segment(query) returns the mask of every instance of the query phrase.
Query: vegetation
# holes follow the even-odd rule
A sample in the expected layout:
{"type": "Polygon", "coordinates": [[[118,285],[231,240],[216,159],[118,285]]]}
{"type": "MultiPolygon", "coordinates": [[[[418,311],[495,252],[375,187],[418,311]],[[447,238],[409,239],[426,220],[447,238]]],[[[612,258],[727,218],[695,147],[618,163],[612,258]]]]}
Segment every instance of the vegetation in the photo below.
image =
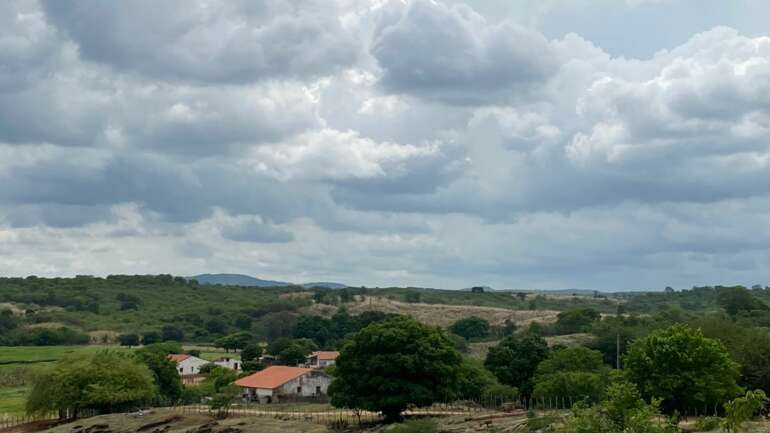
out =
{"type": "Polygon", "coordinates": [[[68,410],[75,416],[81,409],[92,408],[110,411],[120,408],[128,408],[152,399],[158,394],[150,369],[128,354],[112,351],[103,351],[92,355],[75,355],[59,361],[54,369],[38,376],[34,381],[26,406],[28,413],[43,413],[68,410]]]}
{"type": "Polygon", "coordinates": [[[649,404],[642,399],[634,384],[623,382],[619,382],[610,386],[607,391],[607,398],[601,404],[593,406],[577,405],[573,409],[572,414],[564,426],[558,429],[558,433],[679,433],[678,427],[670,423],[661,421],[661,415],[655,402],[649,404]]]}
{"type": "Polygon", "coordinates": [[[760,390],[746,392],[745,396],[739,397],[725,404],[725,409],[726,415],[722,425],[726,432],[733,433],[740,433],[746,431],[745,427],[745,423],[754,417],[769,401],[765,393],[760,390]]]}
{"type": "Polygon", "coordinates": [[[410,318],[397,318],[385,322],[372,324],[357,333],[343,348],[338,358],[334,372],[335,378],[329,389],[333,406],[380,411],[390,420],[397,420],[408,405],[427,406],[437,401],[444,401],[457,392],[462,359],[443,331],[422,324],[410,318]]]}
{"type": "Polygon", "coordinates": [[[740,390],[736,382],[739,374],[738,365],[730,359],[728,352],[720,342],[704,337],[701,331],[693,329],[685,325],[675,325],[670,328],[655,332],[649,336],[634,343],[631,347],[625,362],[629,378],[639,386],[642,396],[648,399],[658,398],[662,400],[662,406],[668,410],[679,410],[683,412],[688,409],[710,407],[724,403],[738,394],[740,390]]]}
{"type": "Polygon", "coordinates": [[[569,397],[591,403],[602,401],[609,377],[609,367],[603,363],[601,353],[584,347],[577,347],[552,351],[547,359],[543,361],[538,365],[534,380],[535,384],[533,397],[537,398],[558,397],[569,397]]]}
{"type": "Polygon", "coordinates": [[[478,317],[472,316],[474,317],[465,318],[457,321],[449,327],[449,331],[468,340],[485,338],[489,336],[490,332],[490,325],[488,321],[478,317]]]}
{"type": "Polygon", "coordinates": [[[533,387],[532,379],[540,362],[547,358],[549,351],[546,341],[539,335],[531,333],[523,336],[513,336],[503,339],[497,346],[490,348],[484,364],[497,378],[501,383],[518,388],[524,395],[531,395],[533,387]]]}
{"type": "Polygon", "coordinates": [[[2,329],[12,328],[10,332],[0,332],[0,345],[35,345],[88,344],[90,339],[83,333],[90,331],[107,330],[125,334],[134,333],[140,335],[144,344],[165,340],[212,342],[223,336],[240,331],[257,329],[262,334],[276,331],[268,327],[271,317],[281,312],[292,311],[310,304],[311,300],[303,297],[282,297],[282,295],[303,291],[302,287],[262,288],[210,285],[203,286],[183,278],[168,275],[148,276],[132,276],[117,275],[104,278],[81,276],[73,278],[0,278],[0,302],[12,303],[20,308],[23,314],[15,316],[8,313],[0,322],[2,329]],[[65,329],[29,328],[38,324],[59,324],[65,329]]]}

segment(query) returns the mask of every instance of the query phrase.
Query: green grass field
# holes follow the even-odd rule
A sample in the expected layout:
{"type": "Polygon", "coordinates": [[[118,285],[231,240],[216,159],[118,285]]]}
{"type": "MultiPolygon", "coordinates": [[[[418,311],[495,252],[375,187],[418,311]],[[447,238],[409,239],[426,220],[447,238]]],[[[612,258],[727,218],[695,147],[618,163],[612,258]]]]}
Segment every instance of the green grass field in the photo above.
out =
{"type": "Polygon", "coordinates": [[[22,415],[24,412],[24,407],[26,399],[26,396],[29,390],[28,387],[14,387],[10,388],[0,388],[0,417],[4,414],[13,415],[22,415]]]}

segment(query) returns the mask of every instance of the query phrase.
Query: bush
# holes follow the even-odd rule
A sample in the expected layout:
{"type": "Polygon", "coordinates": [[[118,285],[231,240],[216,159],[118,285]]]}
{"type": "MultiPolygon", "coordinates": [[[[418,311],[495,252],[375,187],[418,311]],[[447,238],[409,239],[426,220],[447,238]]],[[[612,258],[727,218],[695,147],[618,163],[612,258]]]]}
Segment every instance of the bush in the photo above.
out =
{"type": "Polygon", "coordinates": [[[700,432],[706,432],[710,431],[715,430],[720,427],[722,421],[720,417],[707,416],[697,418],[695,425],[696,430],[700,432]]]}
{"type": "Polygon", "coordinates": [[[468,317],[457,321],[448,328],[450,332],[465,338],[469,340],[474,339],[484,338],[488,336],[490,332],[490,325],[487,320],[477,317],[468,317]]]}

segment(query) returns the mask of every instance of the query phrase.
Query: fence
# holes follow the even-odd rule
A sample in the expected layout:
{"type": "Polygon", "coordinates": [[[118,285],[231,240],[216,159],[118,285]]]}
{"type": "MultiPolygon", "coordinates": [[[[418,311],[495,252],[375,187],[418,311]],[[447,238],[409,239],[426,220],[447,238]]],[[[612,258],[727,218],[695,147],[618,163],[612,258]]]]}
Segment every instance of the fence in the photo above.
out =
{"type": "MultiPolygon", "coordinates": [[[[0,414],[0,430],[12,428],[21,425],[39,422],[49,422],[53,423],[62,420],[66,420],[72,415],[65,411],[64,413],[52,412],[47,414],[37,415],[22,415],[0,414]]],[[[92,409],[83,409],[78,412],[78,418],[88,418],[101,414],[97,411],[92,409]]]]}

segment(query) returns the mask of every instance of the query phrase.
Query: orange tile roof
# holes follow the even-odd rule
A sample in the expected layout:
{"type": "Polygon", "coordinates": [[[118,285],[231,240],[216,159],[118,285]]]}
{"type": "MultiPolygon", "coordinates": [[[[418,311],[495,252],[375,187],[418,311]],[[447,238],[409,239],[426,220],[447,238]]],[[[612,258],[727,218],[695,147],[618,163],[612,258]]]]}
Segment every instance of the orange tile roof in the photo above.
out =
{"type": "Polygon", "coordinates": [[[298,378],[305,374],[313,371],[312,369],[283,366],[271,366],[254,374],[240,379],[235,382],[236,385],[247,388],[275,389],[294,379],[298,378]]]}
{"type": "Polygon", "coordinates": [[[320,360],[334,360],[339,356],[339,352],[333,351],[317,351],[312,353],[310,357],[316,357],[320,360]]]}
{"type": "Polygon", "coordinates": [[[174,362],[179,363],[189,358],[190,356],[191,355],[183,354],[168,354],[168,359],[174,362]]]}

